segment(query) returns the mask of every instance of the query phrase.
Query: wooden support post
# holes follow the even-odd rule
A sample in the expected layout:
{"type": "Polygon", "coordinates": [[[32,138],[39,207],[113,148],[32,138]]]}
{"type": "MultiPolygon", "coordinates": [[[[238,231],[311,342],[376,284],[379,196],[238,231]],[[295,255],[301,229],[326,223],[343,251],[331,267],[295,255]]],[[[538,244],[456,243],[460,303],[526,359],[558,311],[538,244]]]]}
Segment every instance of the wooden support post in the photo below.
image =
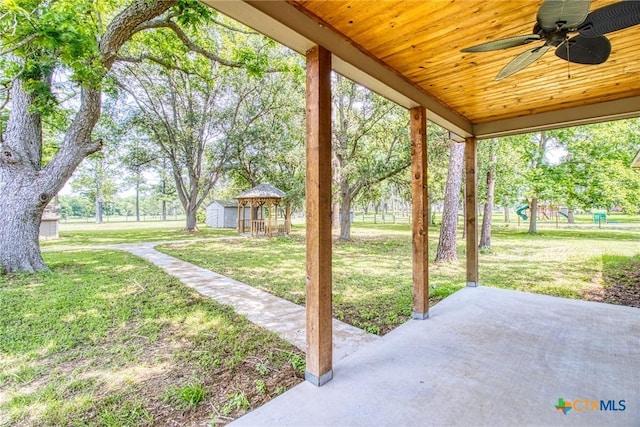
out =
{"type": "Polygon", "coordinates": [[[424,107],[417,107],[410,110],[412,177],[412,266],[413,288],[413,301],[412,318],[417,319],[426,319],[429,314],[429,286],[428,253],[428,228],[429,222],[427,217],[428,207],[427,166],[426,117],[426,111],[424,107]]]}
{"type": "Polygon", "coordinates": [[[288,236],[289,235],[291,230],[291,209],[290,202],[288,201],[286,202],[285,217],[285,232],[288,236]]]}
{"type": "Polygon", "coordinates": [[[250,229],[251,235],[253,238],[254,234],[254,210],[253,201],[251,201],[249,202],[250,210],[250,229]]]}
{"type": "Polygon", "coordinates": [[[272,216],[274,221],[273,228],[275,231],[276,235],[277,235],[279,231],[278,224],[278,215],[279,207],[278,203],[274,201],[273,204],[273,211],[272,216]]]}
{"type": "Polygon", "coordinates": [[[316,46],[307,52],[306,87],[306,217],[306,337],[307,342],[305,379],[318,386],[323,385],[333,378],[332,364],[332,242],[331,213],[331,186],[332,182],[331,159],[331,52],[320,46],[316,46]]]}
{"type": "Polygon", "coordinates": [[[465,208],[466,245],[467,263],[467,286],[474,287],[478,285],[478,272],[479,268],[478,261],[478,224],[477,193],[477,141],[475,137],[467,137],[465,144],[465,162],[466,178],[465,183],[466,187],[465,208]]]}

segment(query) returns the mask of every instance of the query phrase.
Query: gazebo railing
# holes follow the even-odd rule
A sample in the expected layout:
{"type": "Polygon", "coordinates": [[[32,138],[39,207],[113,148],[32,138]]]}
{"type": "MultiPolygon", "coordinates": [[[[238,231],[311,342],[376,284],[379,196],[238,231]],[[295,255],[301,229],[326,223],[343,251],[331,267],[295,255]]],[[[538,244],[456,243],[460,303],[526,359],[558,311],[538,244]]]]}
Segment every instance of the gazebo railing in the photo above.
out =
{"type": "Polygon", "coordinates": [[[251,223],[251,233],[254,234],[264,234],[265,232],[265,222],[266,221],[258,219],[260,220],[252,220],[251,223]]]}
{"type": "Polygon", "coordinates": [[[245,233],[250,233],[253,235],[265,234],[263,235],[284,235],[289,234],[290,230],[287,221],[279,221],[268,219],[253,219],[255,220],[246,219],[240,221],[240,225],[245,233]]]}

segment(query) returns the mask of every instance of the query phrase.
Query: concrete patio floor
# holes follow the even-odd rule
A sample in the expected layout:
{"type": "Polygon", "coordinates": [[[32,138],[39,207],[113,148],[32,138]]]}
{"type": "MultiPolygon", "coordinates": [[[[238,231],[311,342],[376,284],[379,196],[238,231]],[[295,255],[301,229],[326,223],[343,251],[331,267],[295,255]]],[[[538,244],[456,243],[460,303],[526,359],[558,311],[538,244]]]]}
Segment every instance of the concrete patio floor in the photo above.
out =
{"type": "Polygon", "coordinates": [[[430,318],[424,321],[412,320],[334,364],[334,380],[319,388],[305,382],[231,424],[235,427],[248,426],[418,426],[441,425],[485,426],[558,425],[593,426],[640,426],[640,309],[491,288],[464,288],[433,307],[430,318]],[[615,409],[623,409],[619,401],[624,401],[625,410],[592,410],[593,403],[585,401],[595,401],[599,409],[601,400],[612,409],[610,401],[615,401],[615,409]],[[560,398],[575,405],[566,415],[555,408],[560,398]]]}

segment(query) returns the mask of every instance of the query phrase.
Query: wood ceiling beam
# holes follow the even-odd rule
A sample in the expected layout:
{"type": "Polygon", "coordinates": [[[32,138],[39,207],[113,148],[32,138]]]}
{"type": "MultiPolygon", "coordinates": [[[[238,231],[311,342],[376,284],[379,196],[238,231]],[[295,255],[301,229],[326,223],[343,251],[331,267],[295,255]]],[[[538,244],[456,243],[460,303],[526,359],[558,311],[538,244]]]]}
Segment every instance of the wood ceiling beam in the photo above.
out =
{"type": "Polygon", "coordinates": [[[475,125],[473,133],[480,139],[485,139],[541,131],[588,124],[640,117],[640,97],[631,97],[623,99],[541,113],[528,115],[515,118],[494,121],[475,125]]]}
{"type": "Polygon", "coordinates": [[[434,97],[411,83],[398,73],[388,68],[330,29],[323,26],[283,0],[267,1],[243,0],[201,0],[207,5],[271,38],[301,54],[305,53],[316,44],[324,47],[333,53],[333,69],[348,78],[409,109],[418,106],[423,106],[430,112],[429,117],[431,121],[463,137],[471,136],[473,128],[471,122],[461,115],[447,107],[434,97]]]}

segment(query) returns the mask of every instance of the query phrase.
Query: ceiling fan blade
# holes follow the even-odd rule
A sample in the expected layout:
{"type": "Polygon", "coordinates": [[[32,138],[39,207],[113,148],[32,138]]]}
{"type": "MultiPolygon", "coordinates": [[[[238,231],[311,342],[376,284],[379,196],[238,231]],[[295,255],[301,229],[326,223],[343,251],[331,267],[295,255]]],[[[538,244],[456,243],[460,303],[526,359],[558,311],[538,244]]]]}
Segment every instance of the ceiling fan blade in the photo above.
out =
{"type": "Polygon", "coordinates": [[[499,50],[518,46],[530,43],[541,39],[540,35],[534,34],[517,36],[491,41],[460,50],[462,52],[483,52],[499,50]]]}
{"type": "Polygon", "coordinates": [[[587,16],[590,6],[590,0],[545,0],[538,10],[537,17],[537,22],[544,30],[551,31],[560,28],[574,28],[581,24],[587,16]]]}
{"type": "Polygon", "coordinates": [[[640,1],[632,0],[634,1],[623,1],[611,4],[595,10],[588,15],[584,22],[577,28],[580,34],[588,37],[592,37],[616,31],[636,25],[640,24],[640,1]]]}
{"type": "Polygon", "coordinates": [[[545,54],[552,46],[546,45],[540,47],[524,52],[515,58],[504,67],[496,77],[495,80],[499,81],[514,74],[530,65],[545,54]]]}
{"type": "Polygon", "coordinates": [[[611,51],[611,45],[609,40],[605,36],[589,37],[579,35],[570,39],[565,43],[557,47],[555,52],[557,56],[563,59],[574,63],[585,64],[600,64],[605,62],[608,58],[611,51]]]}

